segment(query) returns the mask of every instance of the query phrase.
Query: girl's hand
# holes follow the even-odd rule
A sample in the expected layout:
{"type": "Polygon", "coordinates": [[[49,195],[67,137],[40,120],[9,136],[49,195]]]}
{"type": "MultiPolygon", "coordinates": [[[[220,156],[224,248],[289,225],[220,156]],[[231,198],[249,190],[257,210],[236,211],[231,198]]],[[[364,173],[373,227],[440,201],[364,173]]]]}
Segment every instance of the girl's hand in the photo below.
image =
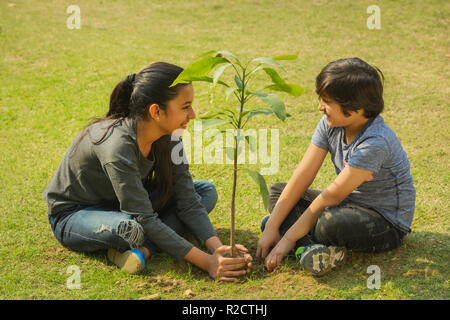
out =
{"type": "Polygon", "coordinates": [[[253,259],[251,255],[248,253],[248,249],[243,246],[244,245],[236,244],[236,249],[238,249],[238,253],[242,258],[243,256],[247,264],[247,268],[246,269],[247,273],[250,273],[251,271],[252,263],[253,259]]]}
{"type": "Polygon", "coordinates": [[[231,247],[223,245],[216,249],[213,254],[209,257],[209,261],[207,270],[209,274],[213,279],[217,279],[222,281],[231,282],[238,280],[237,277],[245,275],[247,273],[247,269],[248,263],[245,257],[244,257],[245,247],[239,245],[243,250],[240,249],[237,251],[242,252],[242,256],[234,258],[223,256],[227,253],[231,256],[231,247]]]}
{"type": "Polygon", "coordinates": [[[276,246],[277,244],[280,240],[280,236],[279,231],[275,229],[270,229],[266,224],[266,228],[258,242],[257,252],[256,253],[256,257],[260,259],[260,260],[264,260],[272,247],[276,246]]]}
{"type": "Polygon", "coordinates": [[[265,265],[268,270],[271,271],[273,270],[280,265],[282,261],[284,256],[294,248],[296,242],[295,241],[293,242],[283,237],[278,243],[275,247],[270,253],[265,260],[265,265]]]}

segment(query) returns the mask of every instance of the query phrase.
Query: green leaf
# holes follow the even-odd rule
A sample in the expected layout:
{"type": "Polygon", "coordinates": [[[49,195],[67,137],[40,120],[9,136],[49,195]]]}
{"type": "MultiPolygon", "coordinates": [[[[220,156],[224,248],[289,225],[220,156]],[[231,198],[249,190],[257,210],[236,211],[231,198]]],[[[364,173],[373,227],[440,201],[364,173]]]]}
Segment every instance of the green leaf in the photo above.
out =
{"type": "Polygon", "coordinates": [[[242,90],[243,85],[241,80],[236,74],[234,78],[236,84],[238,87],[238,88],[242,90]]]}
{"type": "Polygon", "coordinates": [[[254,110],[253,110],[248,114],[247,121],[254,116],[262,114],[267,115],[275,113],[272,111],[274,110],[266,109],[256,109],[254,110]]]}
{"type": "Polygon", "coordinates": [[[226,108],[223,108],[216,114],[224,116],[229,118],[228,122],[234,126],[235,128],[237,125],[238,119],[237,121],[235,113],[231,110],[226,108]]]}
{"type": "Polygon", "coordinates": [[[270,77],[273,83],[279,86],[282,86],[286,84],[286,83],[280,76],[277,72],[277,71],[271,68],[263,68],[263,69],[270,77]]]}
{"type": "Polygon", "coordinates": [[[235,115],[235,114],[233,110],[229,108],[222,108],[222,110],[227,112],[233,115],[234,117],[235,115]]]}
{"type": "MultiPolygon", "coordinates": [[[[234,59],[240,66],[240,62],[236,55],[228,51],[222,50],[220,52],[219,50],[216,54],[217,57],[222,57],[229,58],[234,59]]],[[[231,59],[227,59],[229,60],[231,59]]]]}
{"type": "MultiPolygon", "coordinates": [[[[212,91],[211,98],[214,99],[216,88],[220,77],[224,71],[227,67],[231,66],[231,63],[228,63],[221,66],[214,72],[213,81],[213,86],[212,91]]],[[[227,87],[229,86],[227,85],[226,85],[227,87]]]]}
{"type": "Polygon", "coordinates": [[[205,52],[194,58],[194,60],[197,60],[207,55],[209,55],[216,52],[216,50],[211,50],[206,52],[205,52]]]}
{"type": "MultiPolygon", "coordinates": [[[[206,82],[213,83],[214,79],[208,76],[200,76],[198,77],[192,77],[191,76],[190,81],[184,82],[178,82],[181,83],[187,83],[196,81],[201,82],[206,82]]],[[[230,87],[228,84],[220,80],[219,79],[218,83],[228,88],[230,87]]],[[[172,84],[171,86],[173,86],[172,84]]]]}
{"type": "Polygon", "coordinates": [[[294,84],[286,83],[280,76],[277,72],[277,71],[271,68],[263,68],[264,71],[269,75],[271,79],[274,84],[266,87],[267,88],[278,91],[285,92],[293,96],[299,96],[303,93],[304,89],[304,88],[298,85],[294,84]]]}
{"type": "Polygon", "coordinates": [[[204,130],[218,126],[230,122],[227,120],[223,119],[216,117],[218,118],[207,118],[201,119],[202,121],[202,130],[204,130]]]}
{"type": "Polygon", "coordinates": [[[264,65],[259,65],[253,69],[249,74],[250,75],[264,68],[264,65]]]}
{"type": "Polygon", "coordinates": [[[234,91],[238,90],[238,89],[233,87],[229,87],[226,91],[226,101],[228,101],[229,97],[234,91]]]}
{"type": "Polygon", "coordinates": [[[256,138],[252,136],[245,136],[245,138],[248,144],[249,144],[249,148],[251,152],[255,152],[256,150],[256,138]]]}
{"type": "MultiPolygon", "coordinates": [[[[191,80],[184,83],[194,82],[192,81],[206,82],[213,83],[213,78],[206,76],[197,77],[191,77],[191,80]]],[[[227,87],[229,87],[230,86],[226,83],[220,80],[219,79],[218,83],[227,87]]]]}
{"type": "Polygon", "coordinates": [[[204,114],[199,116],[199,120],[204,120],[209,119],[216,118],[218,117],[218,113],[217,112],[213,112],[209,111],[204,114]]]}
{"type": "Polygon", "coordinates": [[[286,111],[285,106],[282,100],[277,96],[273,94],[258,93],[252,92],[251,94],[260,98],[262,102],[269,106],[280,120],[285,121],[286,117],[286,111]]]}
{"type": "Polygon", "coordinates": [[[256,183],[258,184],[259,188],[259,192],[263,200],[264,205],[266,210],[267,210],[268,206],[269,192],[264,177],[256,171],[251,171],[253,170],[246,169],[249,174],[256,183]]]}
{"type": "Polygon", "coordinates": [[[265,87],[264,89],[268,89],[281,92],[284,92],[297,97],[303,94],[304,90],[304,88],[299,85],[286,83],[282,86],[276,84],[265,87]]]}
{"type": "Polygon", "coordinates": [[[218,114],[230,115],[234,117],[236,116],[235,112],[232,109],[223,107],[219,110],[218,114]]]}
{"type": "Polygon", "coordinates": [[[248,110],[244,110],[246,109],[242,110],[242,112],[240,112],[240,115],[242,118],[252,111],[248,110]]]}
{"type": "Polygon", "coordinates": [[[217,85],[218,80],[224,71],[227,67],[231,66],[231,64],[229,63],[226,64],[221,66],[215,71],[213,78],[213,90],[215,90],[215,88],[217,85]]]}
{"type": "Polygon", "coordinates": [[[291,55],[287,54],[285,55],[281,55],[271,58],[276,61],[285,60],[295,60],[299,57],[296,55],[291,55]]]}
{"type": "Polygon", "coordinates": [[[227,159],[234,160],[234,158],[235,148],[233,147],[226,147],[226,156],[229,158],[227,159]]]}
{"type": "Polygon", "coordinates": [[[278,68],[282,68],[282,67],[278,62],[271,58],[265,57],[259,57],[261,58],[256,58],[251,61],[260,64],[267,64],[278,68]]]}
{"type": "MultiPolygon", "coordinates": [[[[219,64],[228,63],[227,59],[219,57],[207,57],[200,60],[194,62],[184,69],[171,85],[171,87],[179,83],[188,83],[194,81],[205,81],[198,79],[203,79],[213,68],[219,64]]],[[[211,83],[213,80],[211,78],[211,83]]]]}

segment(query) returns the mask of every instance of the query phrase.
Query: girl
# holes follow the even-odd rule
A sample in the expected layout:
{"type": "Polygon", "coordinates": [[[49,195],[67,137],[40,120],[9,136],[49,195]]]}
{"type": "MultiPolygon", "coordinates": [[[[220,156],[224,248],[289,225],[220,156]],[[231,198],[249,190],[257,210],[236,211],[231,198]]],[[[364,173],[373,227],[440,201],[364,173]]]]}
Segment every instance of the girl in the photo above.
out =
{"type": "Polygon", "coordinates": [[[394,132],[386,124],[380,115],[384,106],[383,97],[382,72],[358,58],[348,58],[329,63],[316,78],[316,92],[319,97],[319,111],[324,113],[312,137],[312,141],[300,163],[288,183],[279,183],[271,186],[269,210],[271,214],[263,220],[261,228],[263,233],[258,243],[257,257],[264,259],[266,267],[271,270],[277,267],[288,252],[297,247],[296,255],[305,269],[316,275],[321,275],[344,262],[347,249],[363,252],[380,252],[397,248],[406,234],[409,233],[415,206],[415,191],[407,156],[394,132]],[[329,151],[338,177],[323,192],[309,188],[329,151]]]}
{"type": "Polygon", "coordinates": [[[192,84],[181,84],[168,88],[183,69],[172,64],[156,62],[136,74],[129,75],[117,84],[110,97],[110,107],[107,116],[88,125],[70,147],[59,166],[57,172],[44,192],[48,208],[49,219],[54,235],[61,244],[73,250],[89,252],[108,248],[108,259],[127,272],[135,273],[144,269],[146,260],[151,254],[163,250],[178,260],[183,258],[209,273],[212,278],[231,282],[247,273],[251,265],[251,258],[245,247],[239,245],[240,257],[234,258],[223,257],[231,248],[222,245],[208,217],[217,200],[217,193],[213,185],[206,181],[192,181],[186,161],[176,165],[171,156],[172,148],[181,141],[172,135],[178,129],[186,129],[187,123],[196,116],[192,107],[194,94],[192,84]],[[203,241],[212,254],[205,253],[183,238],[188,231],[203,241]]]}

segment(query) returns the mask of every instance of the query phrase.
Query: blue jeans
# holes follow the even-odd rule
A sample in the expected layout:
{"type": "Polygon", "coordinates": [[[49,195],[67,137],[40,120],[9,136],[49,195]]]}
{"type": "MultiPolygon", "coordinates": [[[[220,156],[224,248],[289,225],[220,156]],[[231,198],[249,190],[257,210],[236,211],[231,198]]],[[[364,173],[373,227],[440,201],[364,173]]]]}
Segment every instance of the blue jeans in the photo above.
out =
{"type": "MultiPolygon", "coordinates": [[[[136,221],[134,216],[120,212],[118,208],[110,205],[81,206],[81,205],[68,211],[63,211],[49,217],[49,221],[53,232],[57,240],[64,246],[76,251],[90,252],[112,248],[121,252],[144,245],[151,252],[160,252],[159,248],[145,237],[141,225],[136,221]]],[[[190,232],[187,227],[177,216],[176,203],[171,202],[157,213],[162,222],[182,236],[190,232]]],[[[201,202],[209,214],[214,208],[218,198],[217,192],[213,184],[207,181],[199,180],[194,182],[195,191],[201,196],[201,202]]]]}

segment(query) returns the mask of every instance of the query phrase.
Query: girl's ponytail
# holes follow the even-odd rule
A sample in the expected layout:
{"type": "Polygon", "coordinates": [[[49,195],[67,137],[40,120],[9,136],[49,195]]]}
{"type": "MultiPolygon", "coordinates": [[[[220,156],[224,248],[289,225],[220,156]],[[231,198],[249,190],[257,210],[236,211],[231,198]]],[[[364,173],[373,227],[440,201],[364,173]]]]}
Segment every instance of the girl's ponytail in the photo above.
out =
{"type": "Polygon", "coordinates": [[[136,73],[132,73],[134,74],[129,75],[120,81],[116,86],[111,94],[110,99],[110,105],[108,113],[107,112],[106,117],[111,118],[122,118],[127,117],[130,113],[130,105],[131,97],[133,90],[134,86],[133,86],[136,73]]]}
{"type": "Polygon", "coordinates": [[[116,86],[111,94],[110,99],[110,107],[108,112],[105,117],[101,118],[95,118],[84,128],[83,132],[80,136],[77,141],[74,145],[73,152],[77,147],[78,145],[85,136],[89,133],[91,125],[105,120],[110,120],[117,119],[110,125],[109,125],[102,137],[98,141],[92,142],[97,145],[103,142],[108,133],[111,128],[130,114],[130,104],[132,92],[134,87],[135,73],[129,75],[120,81],[116,86]]]}

